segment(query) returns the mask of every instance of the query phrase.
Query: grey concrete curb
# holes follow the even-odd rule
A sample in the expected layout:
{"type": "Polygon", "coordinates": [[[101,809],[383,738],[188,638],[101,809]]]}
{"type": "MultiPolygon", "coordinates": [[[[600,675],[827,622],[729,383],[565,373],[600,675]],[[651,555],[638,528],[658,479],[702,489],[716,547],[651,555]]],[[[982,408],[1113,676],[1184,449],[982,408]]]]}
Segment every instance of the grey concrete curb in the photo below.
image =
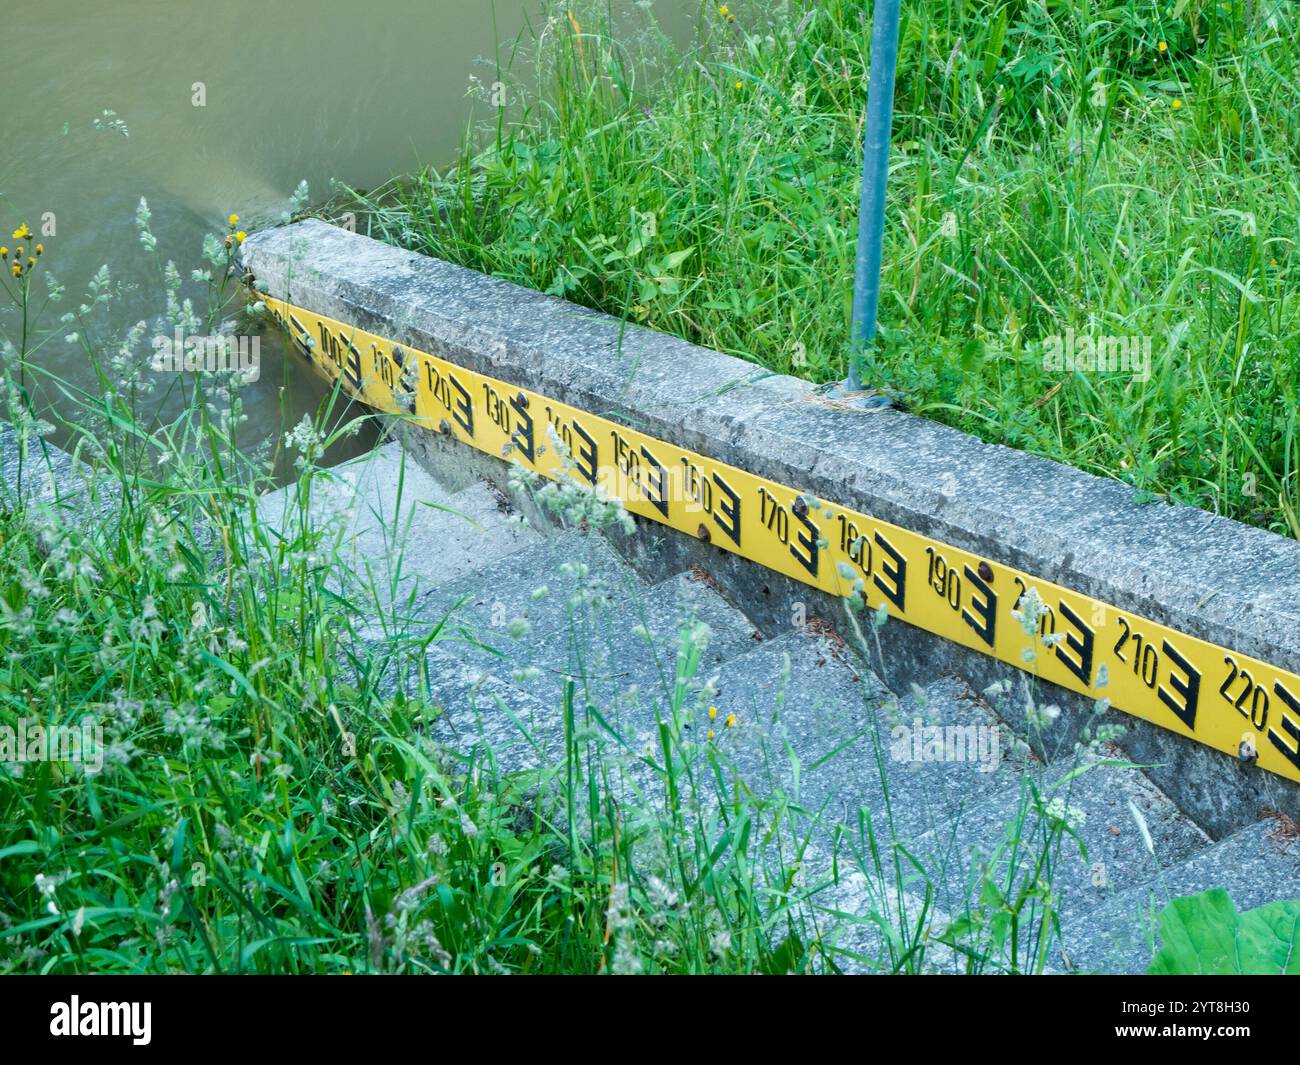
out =
{"type": "MultiPolygon", "coordinates": [[[[1300,544],[1196,509],[1137,502],[1131,488],[895,411],[864,413],[811,402],[812,385],[794,378],[772,375],[743,361],[465,269],[310,220],[253,234],[243,248],[243,263],[269,294],[640,429],[661,438],[1015,567],[1196,636],[1300,673],[1300,544]]],[[[1149,775],[1212,835],[1222,837],[1273,807],[1300,817],[1300,787],[1127,715],[1115,715],[1130,730],[1121,744],[1136,761],[1155,764],[1149,775]]],[[[656,567],[702,562],[738,604],[768,629],[789,627],[792,603],[820,600],[822,612],[840,619],[839,607],[828,596],[657,525],[623,546],[639,562],[656,567]]],[[[980,688],[1019,671],[910,626],[890,624],[882,630],[885,679],[893,686],[927,682],[943,669],[956,671],[980,688]]],[[[1090,701],[1057,688],[1066,738],[1090,708],[1090,701]]],[[[501,475],[504,465],[459,447],[460,459],[501,475]]],[[[420,433],[426,459],[437,451],[434,434],[420,433]]]]}

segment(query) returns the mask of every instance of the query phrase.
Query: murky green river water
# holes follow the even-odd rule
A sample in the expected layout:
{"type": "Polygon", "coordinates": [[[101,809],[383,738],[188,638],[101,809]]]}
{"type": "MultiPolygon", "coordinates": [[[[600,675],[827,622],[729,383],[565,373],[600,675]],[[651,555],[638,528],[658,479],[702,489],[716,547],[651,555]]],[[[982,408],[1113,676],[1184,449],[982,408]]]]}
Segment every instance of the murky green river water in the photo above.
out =
{"type": "MultiPolygon", "coordinates": [[[[0,0],[0,244],[21,221],[29,224],[46,247],[41,269],[55,274],[68,293],[43,319],[56,333],[36,357],[40,364],[81,387],[96,387],[81,348],[66,342],[57,317],[77,305],[96,270],[106,262],[123,288],[100,318],[102,335],[112,336],[162,309],[158,271],[139,245],[134,218],[141,196],[148,200],[160,261],[173,259],[186,279],[199,262],[201,239],[234,212],[253,221],[282,212],[300,179],[308,181],[314,200],[329,195],[331,178],[364,189],[427,161],[439,165],[452,158],[470,120],[485,121],[488,107],[466,96],[471,77],[489,85],[495,78],[495,55],[508,58],[512,42],[540,26],[540,5],[502,0],[374,0],[362,5],[308,0],[41,0],[0,0]]],[[[246,393],[246,443],[277,433],[284,401],[293,420],[317,406],[325,388],[269,336],[263,337],[261,377],[246,393]]],[[[668,30],[687,25],[694,3],[677,0],[654,5],[668,30]]],[[[39,397],[59,410],[68,407],[47,382],[39,397]]]]}

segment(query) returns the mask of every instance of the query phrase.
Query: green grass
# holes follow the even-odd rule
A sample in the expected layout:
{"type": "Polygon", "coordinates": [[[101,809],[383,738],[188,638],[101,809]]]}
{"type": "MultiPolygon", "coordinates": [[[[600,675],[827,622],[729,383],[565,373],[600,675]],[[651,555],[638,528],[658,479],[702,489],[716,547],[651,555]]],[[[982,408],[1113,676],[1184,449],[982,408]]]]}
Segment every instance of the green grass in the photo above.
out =
{"type": "MultiPolygon", "coordinates": [[[[1290,536],[1300,536],[1300,402],[1300,8],[1286,0],[1115,0],[932,0],[904,3],[881,308],[881,343],[867,356],[866,381],[904,397],[914,411],[974,433],[1290,536]],[[1045,369],[1045,345],[1067,335],[1152,339],[1151,376],[1045,369]]],[[[839,0],[783,5],[703,6],[690,47],[676,50],[652,24],[614,25],[592,7],[554,8],[532,41],[536,84],[503,72],[508,106],[468,133],[460,160],[445,172],[430,168],[364,197],[374,235],[643,323],[777,370],[825,382],[845,375],[869,30],[865,5],[839,0]]]]}

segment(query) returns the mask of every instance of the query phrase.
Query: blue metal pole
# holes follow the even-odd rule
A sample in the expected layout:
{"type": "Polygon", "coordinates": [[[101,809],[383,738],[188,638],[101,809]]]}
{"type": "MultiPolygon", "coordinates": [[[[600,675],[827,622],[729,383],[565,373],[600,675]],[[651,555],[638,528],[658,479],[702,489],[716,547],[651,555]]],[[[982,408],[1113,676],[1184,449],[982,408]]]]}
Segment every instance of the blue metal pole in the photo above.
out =
{"type": "Polygon", "coordinates": [[[900,0],[875,0],[868,95],[863,150],[863,170],[850,337],[851,347],[846,389],[860,392],[864,387],[858,372],[858,357],[876,337],[886,193],[900,25],[900,0]]]}

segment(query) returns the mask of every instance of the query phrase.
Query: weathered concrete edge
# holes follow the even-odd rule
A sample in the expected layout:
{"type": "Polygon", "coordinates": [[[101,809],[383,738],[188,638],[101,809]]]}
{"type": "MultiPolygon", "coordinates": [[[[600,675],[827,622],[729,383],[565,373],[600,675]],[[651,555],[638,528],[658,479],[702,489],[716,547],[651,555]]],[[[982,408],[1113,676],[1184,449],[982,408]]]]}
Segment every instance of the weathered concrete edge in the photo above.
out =
{"type": "MultiPolygon", "coordinates": [[[[806,382],[761,372],[748,363],[453,265],[386,245],[313,220],[252,235],[244,248],[244,264],[272,294],[588,410],[627,422],[660,437],[1014,566],[1217,643],[1300,672],[1300,544],[1190,508],[1138,504],[1131,489],[1054,462],[975,440],[963,433],[899,412],[863,414],[819,403],[806,382]]],[[[1151,775],[1212,834],[1222,835],[1251,820],[1265,807],[1300,811],[1300,789],[1127,715],[1129,752],[1139,760],[1163,763],[1151,775]]],[[[1017,671],[908,626],[886,626],[891,684],[951,667],[979,685],[1017,671]]],[[[736,574],[725,585],[760,620],[749,564],[655,528],[646,541],[682,558],[705,553],[709,568],[736,574]]],[[[765,600],[808,601],[812,590],[763,571],[765,600]]],[[[1060,690],[1061,704],[1077,721],[1088,701],[1060,690]]]]}

